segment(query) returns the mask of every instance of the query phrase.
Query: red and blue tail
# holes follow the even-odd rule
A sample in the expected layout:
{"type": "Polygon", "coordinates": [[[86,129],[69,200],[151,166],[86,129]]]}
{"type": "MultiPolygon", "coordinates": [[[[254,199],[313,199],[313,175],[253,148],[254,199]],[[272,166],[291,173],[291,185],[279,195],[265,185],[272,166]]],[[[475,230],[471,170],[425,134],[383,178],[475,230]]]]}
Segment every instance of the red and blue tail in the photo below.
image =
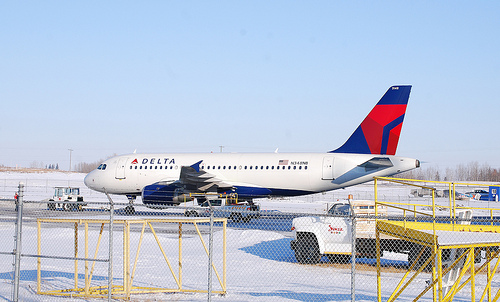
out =
{"type": "Polygon", "coordinates": [[[348,153],[371,154],[394,155],[396,151],[410,93],[411,86],[391,86],[368,115],[345,143],[339,148],[329,152],[334,153],[348,153]]]}

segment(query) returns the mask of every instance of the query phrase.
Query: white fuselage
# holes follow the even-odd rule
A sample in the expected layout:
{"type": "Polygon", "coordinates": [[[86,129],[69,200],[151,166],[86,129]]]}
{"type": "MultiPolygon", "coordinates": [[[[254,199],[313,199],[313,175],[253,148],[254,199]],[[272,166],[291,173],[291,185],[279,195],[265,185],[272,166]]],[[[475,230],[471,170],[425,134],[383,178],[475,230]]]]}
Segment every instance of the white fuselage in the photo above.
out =
{"type": "Polygon", "coordinates": [[[212,175],[219,180],[236,188],[268,188],[272,193],[263,195],[291,196],[308,194],[338,189],[370,181],[376,176],[388,176],[413,169],[419,166],[417,159],[386,155],[330,153],[197,153],[170,154],[130,154],[113,157],[107,160],[97,169],[89,173],[85,178],[85,184],[93,190],[115,194],[140,195],[143,188],[148,185],[161,181],[175,181],[179,179],[182,166],[191,166],[201,160],[200,169],[212,175]],[[387,158],[392,162],[392,166],[384,169],[368,169],[358,166],[375,157],[387,158]]]}

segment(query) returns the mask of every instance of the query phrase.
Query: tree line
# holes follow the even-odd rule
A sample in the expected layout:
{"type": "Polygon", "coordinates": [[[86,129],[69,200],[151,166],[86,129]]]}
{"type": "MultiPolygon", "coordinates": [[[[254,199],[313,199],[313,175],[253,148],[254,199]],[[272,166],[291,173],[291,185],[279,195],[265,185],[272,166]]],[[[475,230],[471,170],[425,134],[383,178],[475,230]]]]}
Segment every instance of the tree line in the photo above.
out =
{"type": "Polygon", "coordinates": [[[496,182],[500,182],[500,169],[496,168],[493,168],[486,163],[480,165],[478,161],[473,161],[466,164],[460,164],[453,168],[448,167],[443,170],[438,167],[431,166],[431,167],[422,167],[421,168],[399,174],[395,177],[424,180],[443,181],[458,181],[465,182],[470,181],[475,182],[479,181],[496,182]]]}
{"type": "Polygon", "coordinates": [[[93,170],[97,168],[102,162],[102,160],[98,161],[89,163],[79,163],[75,165],[75,171],[77,172],[84,173],[88,173],[93,170]]]}
{"type": "MultiPolygon", "coordinates": [[[[97,168],[105,159],[100,159],[97,161],[88,163],[84,162],[79,163],[75,165],[74,170],[74,171],[82,173],[88,173],[97,168]]],[[[116,154],[114,154],[105,158],[109,158],[115,156],[116,156],[116,154]]]]}
{"type": "Polygon", "coordinates": [[[29,163],[29,168],[34,169],[38,169],[55,170],[59,170],[59,165],[58,163],[54,164],[44,164],[43,162],[39,161],[33,161],[29,163]]]}

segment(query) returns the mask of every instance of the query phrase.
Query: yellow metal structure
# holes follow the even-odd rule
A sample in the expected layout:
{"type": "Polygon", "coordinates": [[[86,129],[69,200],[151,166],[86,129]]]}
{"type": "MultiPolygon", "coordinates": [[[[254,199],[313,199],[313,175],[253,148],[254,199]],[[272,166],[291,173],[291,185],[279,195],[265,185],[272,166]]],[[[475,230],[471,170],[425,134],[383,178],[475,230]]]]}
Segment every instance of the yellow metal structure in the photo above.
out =
{"type": "MultiPolygon", "coordinates": [[[[123,241],[123,285],[112,284],[112,298],[129,299],[131,294],[145,293],[176,292],[196,292],[207,293],[207,290],[197,289],[183,289],[182,253],[183,249],[182,238],[184,225],[188,224],[193,225],[207,255],[207,260],[209,251],[200,231],[199,223],[210,223],[210,218],[182,218],[156,219],[129,219],[113,220],[114,225],[122,225],[123,241]],[[155,239],[177,287],[173,288],[143,287],[133,285],[135,274],[140,256],[140,252],[144,236],[148,227],[155,239]],[[160,224],[178,224],[178,272],[176,273],[156,233],[154,226],[160,224]],[[131,270],[130,235],[130,228],[133,224],[142,226],[140,237],[132,269],[131,270]]],[[[91,286],[96,261],[102,237],[105,224],[109,226],[109,220],[104,219],[38,219],[38,241],[37,252],[41,257],[42,241],[41,231],[43,223],[67,223],[74,224],[75,235],[74,242],[74,266],[74,284],[73,288],[58,290],[48,290],[42,291],[41,285],[42,257],[37,258],[37,294],[49,295],[81,297],[104,298],[108,296],[108,286],[91,286]],[[89,258],[89,225],[100,225],[100,230],[93,258],[89,258]],[[84,224],[84,260],[79,259],[78,226],[84,224]],[[78,286],[78,266],[79,260],[84,262],[84,275],[85,281],[83,287],[78,286]]],[[[212,268],[218,280],[221,290],[214,290],[213,293],[226,294],[226,238],[227,218],[214,218],[213,222],[221,222],[223,234],[222,250],[222,276],[212,261],[212,268]]]]}
{"type": "Polygon", "coordinates": [[[224,194],[226,193],[215,193],[205,192],[203,193],[195,193],[183,194],[182,198],[184,198],[182,202],[186,203],[190,201],[193,201],[195,198],[200,197],[208,199],[222,199],[226,200],[226,204],[238,204],[238,194],[236,193],[224,194]]]}
{"type": "MultiPolygon", "coordinates": [[[[499,280],[494,280],[500,261],[500,226],[491,224],[487,225],[472,225],[468,222],[461,221],[459,214],[476,209],[486,210],[483,208],[457,207],[455,201],[455,188],[458,183],[438,182],[391,178],[375,178],[375,204],[402,211],[404,219],[398,220],[387,220],[386,217],[377,215],[376,224],[377,274],[377,283],[378,301],[382,301],[381,256],[380,234],[407,241],[420,245],[421,249],[413,263],[409,263],[409,268],[387,301],[395,301],[411,283],[428,265],[432,266],[432,279],[421,293],[415,297],[413,301],[417,301],[431,289],[433,293],[433,301],[453,301],[456,294],[466,287],[470,290],[470,301],[499,301],[500,295],[499,280]],[[432,214],[418,209],[430,206],[425,205],[391,202],[382,202],[378,200],[378,184],[381,180],[432,190],[432,214]],[[427,186],[428,182],[448,185],[450,191],[449,198],[449,206],[443,207],[449,209],[449,223],[444,223],[436,215],[435,188],[427,186]],[[485,252],[486,259],[483,264],[476,268],[475,261],[481,251],[485,252]],[[479,278],[485,278],[482,292],[477,292],[476,283],[479,278]],[[418,184],[425,182],[426,186],[418,184]],[[448,258],[442,256],[446,253],[448,258]]],[[[493,212],[499,209],[488,209],[492,218],[493,212]]],[[[478,184],[459,184],[478,186],[478,184]]]]}

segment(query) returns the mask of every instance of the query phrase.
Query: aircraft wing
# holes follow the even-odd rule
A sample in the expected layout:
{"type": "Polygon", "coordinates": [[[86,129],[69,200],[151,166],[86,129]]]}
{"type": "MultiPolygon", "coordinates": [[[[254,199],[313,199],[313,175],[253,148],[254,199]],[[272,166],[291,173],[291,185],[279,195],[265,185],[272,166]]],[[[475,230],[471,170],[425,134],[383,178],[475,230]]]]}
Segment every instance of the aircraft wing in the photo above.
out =
{"type": "Polygon", "coordinates": [[[142,199],[143,203],[147,204],[176,205],[186,199],[184,194],[193,193],[203,193],[208,192],[213,193],[222,191],[231,190],[233,186],[222,181],[214,175],[201,170],[200,170],[199,166],[202,161],[200,161],[191,166],[182,166],[179,179],[165,179],[144,187],[142,191],[142,199]]]}
{"type": "Polygon", "coordinates": [[[199,165],[203,161],[200,161],[190,166],[182,166],[180,175],[178,183],[182,186],[188,191],[199,192],[217,192],[218,189],[231,189],[233,186],[219,179],[214,175],[200,169],[199,165]]]}

